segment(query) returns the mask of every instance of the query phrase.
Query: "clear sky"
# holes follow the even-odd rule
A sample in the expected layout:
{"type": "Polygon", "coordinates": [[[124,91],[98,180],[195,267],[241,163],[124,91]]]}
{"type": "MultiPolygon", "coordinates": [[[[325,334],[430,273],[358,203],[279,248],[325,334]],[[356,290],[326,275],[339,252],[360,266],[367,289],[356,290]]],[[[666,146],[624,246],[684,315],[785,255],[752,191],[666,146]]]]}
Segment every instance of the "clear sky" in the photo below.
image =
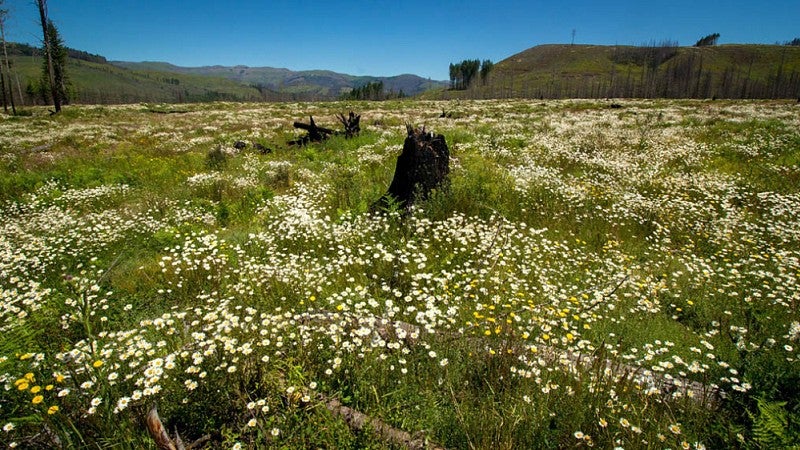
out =
{"type": "MultiPolygon", "coordinates": [[[[49,0],[49,14],[69,47],[104,56],[111,60],[140,61],[163,61],[183,66],[234,65],[284,67],[294,70],[325,69],[357,75],[393,75],[409,73],[441,80],[448,79],[448,63],[468,59],[490,59],[496,62],[535,45],[550,43],[569,43],[575,29],[575,44],[633,45],[669,39],[689,46],[706,34],[721,33],[719,43],[776,43],[800,37],[800,0],[690,0],[634,0],[602,2],[588,0],[544,1],[411,0],[311,1],[200,0],[188,1],[157,0],[49,0]]],[[[34,0],[4,0],[10,12],[5,31],[7,40],[39,45],[42,37],[34,0]]]]}

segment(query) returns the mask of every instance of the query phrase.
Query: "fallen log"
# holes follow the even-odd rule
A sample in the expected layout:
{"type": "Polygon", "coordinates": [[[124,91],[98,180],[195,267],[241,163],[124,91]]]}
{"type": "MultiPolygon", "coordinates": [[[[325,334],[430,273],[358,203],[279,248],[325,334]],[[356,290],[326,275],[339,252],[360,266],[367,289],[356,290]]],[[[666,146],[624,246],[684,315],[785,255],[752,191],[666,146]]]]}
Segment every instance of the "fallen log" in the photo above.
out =
{"type": "Polygon", "coordinates": [[[330,135],[335,133],[334,130],[317,126],[312,116],[310,116],[310,122],[307,124],[297,121],[292,125],[296,128],[307,131],[307,134],[295,140],[289,141],[289,145],[297,145],[301,146],[306,145],[311,142],[320,142],[328,138],[330,135]]]}
{"type": "Polygon", "coordinates": [[[430,442],[423,437],[417,437],[413,436],[407,432],[395,428],[378,419],[372,418],[358,411],[343,405],[336,399],[331,399],[326,402],[326,408],[335,416],[341,417],[350,429],[357,431],[362,431],[369,426],[382,440],[396,446],[413,450],[421,450],[425,449],[440,450],[444,450],[444,448],[430,442]]]}
{"type": "Polygon", "coordinates": [[[297,121],[293,122],[293,127],[307,131],[307,134],[296,139],[289,141],[289,145],[297,145],[301,146],[306,145],[312,142],[320,142],[325,140],[332,135],[337,135],[344,134],[346,138],[350,138],[356,136],[360,133],[360,121],[361,115],[357,115],[351,110],[346,118],[343,114],[337,114],[337,119],[342,123],[344,130],[340,132],[327,128],[316,125],[312,116],[310,116],[310,120],[308,124],[297,121]]]}
{"type": "MultiPolygon", "coordinates": [[[[533,353],[547,364],[556,364],[568,367],[572,370],[597,368],[599,366],[604,372],[615,375],[621,381],[629,381],[648,388],[656,388],[664,398],[677,395],[686,397],[711,409],[716,408],[724,395],[716,385],[708,385],[682,377],[670,376],[644,368],[605,358],[600,350],[590,354],[578,353],[540,344],[526,344],[517,342],[510,344],[507,350],[516,355],[529,355],[533,353]]],[[[427,335],[468,341],[477,346],[483,346],[486,342],[480,337],[465,336],[460,333],[427,330],[406,322],[389,320],[375,316],[359,317],[353,315],[335,312],[321,311],[307,314],[300,322],[306,325],[324,323],[336,323],[340,326],[349,326],[353,328],[368,326],[384,340],[402,340],[407,345],[414,345],[427,335]]]]}

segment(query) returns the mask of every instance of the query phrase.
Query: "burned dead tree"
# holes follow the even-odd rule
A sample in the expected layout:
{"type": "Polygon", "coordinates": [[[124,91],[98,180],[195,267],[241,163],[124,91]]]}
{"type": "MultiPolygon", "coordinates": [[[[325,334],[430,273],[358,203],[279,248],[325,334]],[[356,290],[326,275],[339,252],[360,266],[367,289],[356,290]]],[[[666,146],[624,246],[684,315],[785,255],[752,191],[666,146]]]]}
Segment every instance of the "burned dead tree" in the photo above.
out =
{"type": "Polygon", "coordinates": [[[344,131],[341,132],[332,130],[328,128],[320,127],[315,124],[313,117],[310,116],[310,121],[308,124],[300,122],[294,122],[293,127],[307,131],[307,134],[298,138],[288,142],[289,145],[303,146],[313,142],[322,142],[332,135],[337,135],[344,134],[346,138],[351,138],[358,135],[361,131],[360,126],[360,121],[361,115],[356,115],[352,110],[346,118],[343,114],[338,114],[337,117],[344,127],[344,131]]]}
{"type": "Polygon", "coordinates": [[[358,135],[360,132],[360,121],[361,115],[357,115],[351,110],[347,118],[342,114],[338,114],[337,116],[344,127],[344,133],[346,138],[351,138],[358,135]]]}
{"type": "Polygon", "coordinates": [[[326,139],[331,135],[334,134],[334,130],[317,126],[314,121],[313,116],[310,116],[310,122],[306,124],[298,121],[294,122],[293,127],[307,131],[307,134],[297,139],[289,141],[289,145],[294,145],[303,146],[313,142],[320,142],[326,139]]]}
{"type": "Polygon", "coordinates": [[[448,182],[449,168],[449,150],[444,136],[426,132],[425,128],[415,129],[407,124],[407,133],[402,152],[398,157],[394,176],[386,194],[379,199],[375,206],[384,208],[394,203],[403,208],[408,208],[415,200],[427,198],[432,190],[443,186],[448,182]]]}

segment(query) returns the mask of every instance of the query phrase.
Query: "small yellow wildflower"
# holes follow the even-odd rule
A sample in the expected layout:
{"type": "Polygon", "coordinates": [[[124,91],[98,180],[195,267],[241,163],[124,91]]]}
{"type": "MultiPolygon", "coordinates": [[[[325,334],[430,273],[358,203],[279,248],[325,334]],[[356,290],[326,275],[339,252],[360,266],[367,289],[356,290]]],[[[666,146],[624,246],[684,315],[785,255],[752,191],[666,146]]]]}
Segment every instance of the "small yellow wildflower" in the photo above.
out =
{"type": "Polygon", "coordinates": [[[37,386],[39,385],[31,387],[30,392],[33,394],[35,394],[41,391],[41,386],[37,386]]]}
{"type": "Polygon", "coordinates": [[[50,415],[55,414],[57,411],[58,413],[59,408],[57,405],[53,405],[48,408],[47,413],[50,415]]]}
{"type": "Polygon", "coordinates": [[[29,385],[30,384],[26,381],[22,381],[21,383],[17,384],[17,386],[18,390],[23,391],[28,389],[29,385]]]}
{"type": "Polygon", "coordinates": [[[102,366],[103,365],[103,361],[99,360],[95,360],[92,365],[94,368],[98,368],[102,366]]]}
{"type": "Polygon", "coordinates": [[[34,397],[31,402],[34,404],[38,404],[42,402],[44,398],[42,395],[38,395],[34,397]]]}
{"type": "Polygon", "coordinates": [[[36,379],[35,378],[34,374],[29,372],[24,375],[24,378],[30,382],[32,382],[36,379]]]}

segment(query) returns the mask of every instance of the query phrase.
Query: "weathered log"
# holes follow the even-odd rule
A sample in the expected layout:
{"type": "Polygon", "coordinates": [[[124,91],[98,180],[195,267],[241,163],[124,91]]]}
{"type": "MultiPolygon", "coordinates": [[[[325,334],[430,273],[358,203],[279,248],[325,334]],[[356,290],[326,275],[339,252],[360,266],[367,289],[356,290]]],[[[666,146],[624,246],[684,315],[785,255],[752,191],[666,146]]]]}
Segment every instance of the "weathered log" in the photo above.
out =
{"type": "Polygon", "coordinates": [[[31,148],[29,151],[30,153],[45,152],[49,151],[53,146],[53,144],[44,144],[31,148]]]}
{"type": "Polygon", "coordinates": [[[378,207],[385,207],[395,202],[402,207],[409,208],[416,200],[427,198],[432,190],[446,185],[449,173],[449,150],[444,136],[426,132],[425,128],[415,129],[407,124],[407,133],[402,152],[398,157],[394,176],[386,194],[378,202],[378,207]]]}
{"type": "Polygon", "coordinates": [[[326,402],[326,408],[335,416],[341,417],[344,421],[352,430],[363,431],[366,427],[370,427],[381,439],[393,445],[398,446],[412,450],[421,450],[425,449],[440,450],[444,450],[444,448],[428,441],[423,437],[413,436],[407,432],[396,428],[378,419],[372,418],[358,411],[343,405],[336,399],[331,399],[326,402]]]}

